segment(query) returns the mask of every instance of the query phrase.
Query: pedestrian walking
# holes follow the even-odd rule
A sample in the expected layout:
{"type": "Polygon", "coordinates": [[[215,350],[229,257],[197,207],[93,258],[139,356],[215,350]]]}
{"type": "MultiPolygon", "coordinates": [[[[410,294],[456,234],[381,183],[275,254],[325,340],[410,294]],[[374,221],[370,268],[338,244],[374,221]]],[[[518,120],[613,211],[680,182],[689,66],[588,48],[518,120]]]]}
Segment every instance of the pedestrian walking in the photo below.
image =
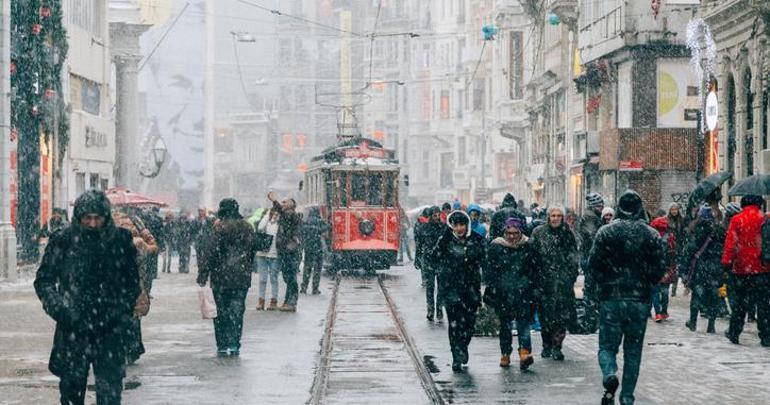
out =
{"type": "Polygon", "coordinates": [[[741,198],[741,212],[733,217],[728,228],[722,259],[722,263],[730,273],[730,282],[728,286],[728,291],[731,310],[730,325],[725,335],[732,343],[739,344],[739,337],[742,332],[746,315],[752,305],[756,305],[757,315],[757,327],[762,347],[770,347],[770,266],[761,262],[761,230],[765,217],[761,210],[764,200],[762,196],[756,195],[748,195],[741,198]]]}
{"type": "Polygon", "coordinates": [[[574,233],[570,230],[564,222],[564,209],[560,207],[549,207],[548,212],[548,223],[540,226],[533,231],[531,239],[538,261],[538,278],[536,282],[539,287],[538,312],[541,325],[541,334],[543,341],[543,348],[542,357],[547,358],[551,357],[555,360],[564,360],[562,345],[566,335],[568,326],[573,324],[576,320],[574,285],[578,275],[578,253],[577,244],[574,233]]]}
{"type": "Polygon", "coordinates": [[[469,204],[467,211],[467,213],[470,218],[471,222],[470,224],[471,230],[475,232],[484,238],[485,238],[487,234],[487,230],[483,224],[481,220],[482,215],[482,211],[480,206],[476,204],[469,204]]]}
{"type": "Polygon", "coordinates": [[[279,202],[273,192],[269,192],[268,199],[273,203],[273,209],[279,213],[278,230],[276,236],[276,248],[278,255],[278,265],[286,285],[286,292],[284,302],[280,309],[281,311],[290,312],[296,312],[299,290],[297,280],[302,251],[301,240],[302,214],[296,213],[296,203],[292,198],[287,198],[279,202]]]}
{"type": "Polygon", "coordinates": [[[537,269],[536,253],[523,232],[527,223],[518,218],[512,216],[505,221],[503,236],[493,239],[488,248],[487,261],[483,271],[485,285],[484,302],[494,308],[500,322],[499,338],[501,353],[500,367],[509,367],[512,347],[511,323],[515,321],[517,333],[520,370],[526,370],[533,362],[530,329],[534,313],[534,281],[537,269]]]}
{"type": "Polygon", "coordinates": [[[495,239],[504,236],[504,230],[506,221],[510,218],[516,218],[526,224],[526,218],[522,212],[518,208],[519,206],[513,194],[507,193],[504,198],[499,210],[492,215],[490,226],[490,239],[494,240],[495,239]]]}
{"type": "Polygon", "coordinates": [[[274,209],[270,209],[267,214],[262,217],[257,226],[257,232],[270,236],[272,240],[268,249],[263,251],[256,251],[256,263],[259,274],[259,292],[257,310],[265,310],[265,305],[267,284],[269,279],[271,290],[271,296],[267,310],[278,310],[279,281],[278,277],[280,272],[277,261],[278,255],[276,245],[276,237],[278,230],[280,213],[274,209]]]}
{"type": "Polygon", "coordinates": [[[323,263],[325,240],[331,228],[328,222],[322,219],[319,207],[315,206],[311,206],[308,210],[308,217],[302,226],[302,247],[304,251],[304,266],[300,293],[306,294],[309,283],[312,275],[312,294],[316,295],[320,294],[319,286],[323,263]]]}
{"type": "Polygon", "coordinates": [[[403,265],[404,252],[406,254],[410,262],[414,261],[409,242],[409,238],[408,234],[411,224],[409,219],[403,208],[400,208],[399,216],[400,224],[400,241],[397,262],[399,265],[403,265]]]}
{"type": "Polygon", "coordinates": [[[645,213],[641,197],[635,191],[629,190],[621,195],[616,208],[616,220],[598,231],[589,258],[587,268],[596,281],[600,306],[599,341],[598,361],[602,372],[604,392],[601,404],[614,404],[615,394],[620,384],[616,374],[618,370],[616,358],[621,341],[623,345],[624,363],[620,404],[634,404],[634,393],[640,369],[645,334],[653,287],[666,272],[666,246],[659,233],[645,223],[645,213]]]}
{"type": "Polygon", "coordinates": [[[666,243],[667,248],[666,253],[666,261],[667,271],[663,277],[653,286],[652,303],[655,313],[655,322],[659,323],[669,319],[668,311],[669,301],[669,289],[672,282],[678,277],[677,272],[677,257],[675,236],[669,229],[667,216],[662,216],[654,219],[649,225],[658,232],[660,236],[666,243]]]}
{"type": "MultiPolygon", "coordinates": [[[[681,262],[681,257],[684,253],[684,249],[689,242],[689,237],[685,220],[682,210],[682,208],[679,203],[674,202],[669,205],[665,216],[666,216],[669,232],[673,235],[676,246],[677,262],[681,262]]],[[[674,297],[676,296],[680,276],[678,272],[677,272],[671,285],[671,296],[674,297]]]]}
{"type": "Polygon", "coordinates": [[[185,274],[189,273],[189,264],[192,246],[195,238],[195,227],[191,220],[188,212],[183,210],[176,222],[175,229],[175,239],[176,247],[179,257],[179,268],[178,272],[185,274]]]}
{"type": "MultiPolygon", "coordinates": [[[[413,226],[413,234],[415,245],[415,259],[414,263],[417,270],[421,270],[424,259],[425,253],[429,251],[432,246],[425,247],[420,243],[423,241],[422,232],[423,226],[429,222],[431,216],[430,211],[430,207],[425,207],[417,218],[413,226]]],[[[422,281],[422,287],[425,287],[425,280],[423,276],[422,281]]],[[[441,221],[445,223],[443,217],[441,221]]]]}
{"type": "Polygon", "coordinates": [[[213,218],[209,216],[207,210],[204,208],[198,208],[198,216],[192,224],[191,229],[194,236],[193,243],[196,253],[196,264],[199,270],[207,263],[206,253],[209,250],[207,246],[210,241],[213,231],[213,218]]]}
{"type": "Polygon", "coordinates": [[[34,287],[46,313],[57,322],[48,369],[59,378],[60,402],[64,404],[84,404],[89,370],[93,366],[97,404],[120,404],[125,373],[125,357],[131,341],[129,330],[141,288],[136,258],[137,254],[129,231],[116,227],[112,220],[110,202],[102,191],[90,190],[75,200],[73,220],[71,225],[52,235],[35,278],[34,287]]]}
{"type": "Polygon", "coordinates": [[[444,310],[444,304],[440,288],[436,288],[440,269],[435,261],[429,259],[430,250],[434,248],[439,239],[446,233],[447,226],[441,222],[440,212],[437,206],[429,207],[426,213],[429,219],[427,223],[420,226],[418,238],[420,250],[418,254],[420,258],[420,267],[422,283],[425,288],[426,305],[426,319],[431,323],[435,319],[440,322],[443,320],[444,310]]]}
{"type": "Polygon", "coordinates": [[[720,310],[719,304],[720,296],[719,290],[723,280],[723,271],[721,260],[724,250],[725,232],[720,223],[716,223],[711,208],[703,205],[699,212],[693,235],[682,256],[683,260],[681,267],[685,272],[683,279],[686,287],[691,290],[690,312],[686,327],[692,331],[696,330],[698,316],[700,311],[708,318],[707,333],[716,333],[715,322],[720,310]]]}
{"type": "Polygon", "coordinates": [[[172,259],[176,251],[177,241],[176,222],[174,213],[170,211],[165,214],[163,225],[163,232],[166,249],[163,256],[162,272],[167,273],[171,273],[171,265],[172,259]]]}
{"type": "Polygon", "coordinates": [[[158,248],[157,252],[149,254],[146,258],[145,269],[146,267],[146,277],[144,281],[144,288],[150,295],[153,284],[158,275],[159,255],[166,250],[166,238],[164,232],[163,220],[159,217],[157,207],[151,210],[145,210],[141,212],[140,218],[153,237],[158,248]]]}
{"type": "Polygon", "coordinates": [[[603,224],[604,199],[599,193],[589,193],[585,198],[587,203],[587,207],[582,216],[578,221],[575,229],[580,249],[580,266],[584,275],[583,300],[585,304],[585,315],[584,324],[591,332],[595,331],[598,323],[599,308],[595,283],[586,269],[588,259],[593,243],[594,237],[603,224]]]}
{"type": "Polygon", "coordinates": [[[208,251],[205,255],[207,262],[198,272],[197,282],[201,287],[210,282],[217,308],[217,316],[213,319],[218,356],[238,356],[240,352],[242,331],[246,297],[251,284],[251,275],[255,251],[254,230],[240,215],[238,202],[231,198],[221,199],[217,215],[218,221],[214,226],[210,242],[206,244],[208,251]]]}
{"type": "MultiPolygon", "coordinates": [[[[154,238],[138,217],[131,214],[132,210],[124,207],[125,212],[118,210],[113,210],[112,217],[114,224],[119,228],[124,229],[130,232],[132,236],[132,241],[136,249],[137,253],[136,257],[142,291],[137,303],[138,305],[142,301],[143,305],[149,305],[149,292],[147,289],[147,281],[150,276],[148,268],[148,258],[158,253],[158,247],[154,238]]],[[[136,362],[145,351],[141,331],[141,317],[133,317],[130,324],[129,333],[131,338],[129,347],[126,354],[126,360],[127,364],[132,364],[136,362]]],[[[146,312],[140,315],[145,316],[146,312]]]]}
{"type": "Polygon", "coordinates": [[[440,292],[446,308],[449,323],[448,334],[453,361],[452,370],[456,372],[462,371],[462,365],[467,364],[469,360],[468,349],[474,330],[477,310],[481,302],[480,284],[481,280],[481,268],[486,256],[484,238],[470,228],[470,217],[463,211],[453,211],[448,217],[448,223],[451,228],[445,230],[430,253],[429,258],[437,267],[440,292]]]}

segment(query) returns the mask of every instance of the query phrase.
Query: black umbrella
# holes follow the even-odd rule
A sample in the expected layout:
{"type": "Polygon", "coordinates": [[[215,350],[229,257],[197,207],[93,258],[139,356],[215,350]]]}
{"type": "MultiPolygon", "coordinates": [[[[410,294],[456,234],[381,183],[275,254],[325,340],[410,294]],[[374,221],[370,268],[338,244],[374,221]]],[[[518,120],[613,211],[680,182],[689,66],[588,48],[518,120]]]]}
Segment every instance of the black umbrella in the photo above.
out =
{"type": "Polygon", "coordinates": [[[689,196],[685,216],[688,220],[691,219],[693,209],[705,201],[706,197],[708,196],[718,189],[728,180],[732,177],[732,172],[723,171],[722,172],[718,172],[708,176],[700,181],[693,190],[689,196]]]}
{"type": "Polygon", "coordinates": [[[753,175],[743,179],[736,183],[728,192],[728,196],[738,196],[753,195],[766,196],[770,195],[770,175],[764,174],[757,175],[753,175]]]}

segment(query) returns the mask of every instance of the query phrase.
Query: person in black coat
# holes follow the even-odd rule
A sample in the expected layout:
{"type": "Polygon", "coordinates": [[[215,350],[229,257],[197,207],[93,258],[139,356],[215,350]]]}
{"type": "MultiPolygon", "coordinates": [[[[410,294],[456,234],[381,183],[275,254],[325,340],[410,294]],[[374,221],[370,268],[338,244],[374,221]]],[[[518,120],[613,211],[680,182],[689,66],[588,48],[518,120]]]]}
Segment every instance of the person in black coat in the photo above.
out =
{"type": "Polygon", "coordinates": [[[272,202],[273,210],[279,213],[278,229],[275,240],[278,257],[278,265],[286,285],[284,304],[278,310],[286,312],[296,312],[296,307],[298,302],[299,290],[297,279],[302,252],[301,240],[302,222],[302,215],[296,212],[296,201],[290,197],[279,202],[273,192],[268,192],[268,199],[272,202]]]}
{"type": "Polygon", "coordinates": [[[436,263],[431,260],[425,259],[429,251],[437,242],[447,229],[446,225],[441,222],[440,211],[437,206],[429,207],[426,213],[429,219],[427,223],[421,225],[419,233],[417,237],[419,241],[421,263],[420,268],[423,285],[425,288],[427,311],[426,319],[432,322],[434,319],[434,314],[439,322],[443,320],[443,310],[444,306],[442,300],[441,290],[436,291],[437,270],[438,271],[436,263]]]}
{"type": "Polygon", "coordinates": [[[495,310],[500,322],[500,331],[499,335],[501,354],[500,367],[510,366],[510,356],[512,351],[511,322],[516,321],[520,362],[520,368],[525,371],[534,361],[531,354],[532,348],[530,329],[534,313],[534,297],[532,293],[537,266],[536,253],[523,232],[527,223],[517,218],[508,218],[505,223],[503,237],[494,238],[487,249],[487,261],[483,272],[485,284],[484,301],[495,310]]]}
{"type": "Polygon", "coordinates": [[[128,348],[131,343],[130,329],[136,303],[141,291],[136,249],[130,232],[113,225],[110,202],[102,191],[91,190],[81,195],[75,202],[72,225],[52,235],[35,278],[34,287],[46,313],[57,322],[49,364],[49,371],[60,378],[61,404],[84,404],[89,367],[93,366],[96,385],[97,403],[119,404],[122,396],[122,381],[125,376],[125,361],[128,348]]]}
{"type": "Polygon", "coordinates": [[[490,227],[490,241],[503,236],[505,224],[508,218],[516,218],[526,224],[526,217],[518,209],[518,205],[513,194],[507,193],[504,198],[499,210],[492,215],[490,227]]]}
{"type": "Polygon", "coordinates": [[[214,227],[206,256],[207,264],[199,271],[197,281],[203,287],[209,280],[217,307],[217,316],[214,320],[215,335],[218,356],[239,356],[246,296],[251,285],[251,276],[254,258],[256,253],[254,229],[239,215],[239,206],[236,200],[229,198],[221,200],[217,214],[218,220],[214,227]]]}
{"type": "Polygon", "coordinates": [[[720,309],[720,302],[719,289],[723,280],[723,268],[721,262],[727,230],[715,221],[712,210],[709,206],[703,206],[699,212],[692,237],[683,251],[680,267],[683,271],[683,279],[685,284],[692,292],[690,303],[690,315],[686,325],[691,331],[695,331],[699,312],[703,313],[708,320],[707,333],[716,333],[715,326],[715,321],[720,309]]]}
{"type": "Polygon", "coordinates": [[[184,274],[189,273],[189,263],[191,254],[191,250],[195,237],[195,228],[194,224],[190,219],[189,213],[186,211],[182,211],[175,225],[175,239],[176,249],[179,255],[179,272],[184,274]]]}
{"type": "Polygon", "coordinates": [[[462,365],[469,362],[468,347],[475,329],[476,312],[481,302],[481,267],[485,260],[486,254],[484,237],[470,230],[470,217],[463,211],[454,211],[448,217],[448,223],[452,228],[447,228],[433,248],[429,257],[437,267],[439,286],[447,313],[449,324],[448,329],[449,341],[453,359],[452,371],[462,371],[462,365]]]}
{"type": "Polygon", "coordinates": [[[618,203],[616,220],[598,230],[586,267],[597,284],[600,310],[598,359],[603,376],[604,395],[601,404],[613,404],[615,393],[619,385],[616,358],[619,346],[623,342],[624,368],[622,381],[621,404],[633,404],[634,392],[639,373],[645,332],[650,310],[653,287],[667,271],[666,255],[668,247],[657,231],[646,224],[645,213],[641,197],[635,191],[629,190],[621,195],[618,203]]]}
{"type": "Polygon", "coordinates": [[[146,257],[146,276],[144,280],[144,286],[148,293],[150,293],[153,285],[153,280],[157,278],[159,261],[158,259],[160,252],[166,250],[166,238],[164,234],[164,227],[162,219],[158,215],[156,210],[146,210],[141,212],[141,220],[154,238],[158,246],[158,252],[150,254],[146,257]]]}
{"type": "Polygon", "coordinates": [[[321,294],[319,289],[321,273],[323,265],[324,241],[328,234],[331,228],[328,222],[321,218],[319,206],[311,206],[308,211],[308,217],[302,226],[302,246],[304,250],[304,266],[300,291],[301,293],[306,294],[311,275],[313,279],[312,290],[313,295],[321,294]]]}

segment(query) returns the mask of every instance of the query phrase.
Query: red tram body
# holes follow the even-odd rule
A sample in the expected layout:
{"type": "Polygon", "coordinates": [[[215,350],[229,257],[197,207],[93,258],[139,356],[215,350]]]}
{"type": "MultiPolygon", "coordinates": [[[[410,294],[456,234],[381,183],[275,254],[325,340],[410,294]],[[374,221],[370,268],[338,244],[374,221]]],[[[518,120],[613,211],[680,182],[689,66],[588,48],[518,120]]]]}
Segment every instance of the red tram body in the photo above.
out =
{"type": "Polygon", "coordinates": [[[394,158],[394,152],[383,147],[375,141],[363,138],[356,138],[327,149],[320,156],[314,157],[305,174],[304,186],[306,203],[320,207],[322,216],[332,225],[330,242],[332,267],[336,270],[361,268],[368,270],[386,269],[395,264],[400,241],[400,211],[398,194],[399,164],[394,158]]]}

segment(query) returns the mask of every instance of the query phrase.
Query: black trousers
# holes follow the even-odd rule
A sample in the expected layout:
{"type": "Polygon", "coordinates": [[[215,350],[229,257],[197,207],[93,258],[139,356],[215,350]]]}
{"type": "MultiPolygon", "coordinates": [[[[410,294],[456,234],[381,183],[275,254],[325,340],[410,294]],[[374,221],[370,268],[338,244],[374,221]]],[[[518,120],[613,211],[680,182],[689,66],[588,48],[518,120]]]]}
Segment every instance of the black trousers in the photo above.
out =
{"type": "Polygon", "coordinates": [[[145,272],[144,286],[148,293],[150,293],[153,285],[153,280],[157,278],[158,270],[158,255],[151,255],[147,257],[145,262],[146,274],[145,272]]]}
{"type": "Polygon", "coordinates": [[[189,273],[189,264],[191,253],[191,246],[187,245],[188,246],[183,246],[178,249],[179,259],[179,273],[189,273]]]}
{"type": "Polygon", "coordinates": [[[125,375],[125,366],[122,359],[100,358],[88,358],[84,357],[79,361],[70,363],[65,374],[59,376],[60,401],[61,405],[84,405],[88,374],[92,364],[95,379],[96,405],[120,405],[123,387],[123,379],[125,375]]]}
{"type": "Polygon", "coordinates": [[[284,281],[286,285],[286,290],[284,304],[296,307],[298,300],[299,289],[297,281],[297,275],[299,268],[301,258],[300,254],[294,253],[279,253],[278,258],[278,265],[284,281]]]}
{"type": "Polygon", "coordinates": [[[425,287],[427,310],[428,314],[433,315],[437,308],[440,312],[444,305],[440,291],[437,292],[437,277],[435,269],[431,265],[423,264],[421,271],[422,280],[425,287]]]}
{"type": "Polygon", "coordinates": [[[321,273],[323,265],[323,255],[319,252],[315,254],[305,254],[304,263],[301,291],[306,292],[312,274],[312,287],[313,291],[318,291],[320,283],[321,273]]]}
{"type": "Polygon", "coordinates": [[[719,285],[710,286],[704,283],[705,284],[698,284],[692,287],[692,291],[690,305],[690,322],[696,325],[699,312],[701,312],[704,316],[710,320],[715,319],[719,313],[719,285]]]}
{"type": "Polygon", "coordinates": [[[245,302],[248,289],[214,289],[213,291],[215,302],[217,306],[217,317],[213,319],[215,331],[215,337],[218,350],[239,350],[241,346],[241,340],[243,324],[243,317],[245,310],[245,302]]]}
{"type": "Polygon", "coordinates": [[[477,306],[462,302],[454,302],[456,303],[446,304],[445,306],[449,323],[448,328],[448,332],[450,347],[454,362],[459,362],[462,357],[462,353],[466,352],[473,335],[475,326],[477,306]]]}
{"type": "Polygon", "coordinates": [[[756,305],[757,317],[756,315],[758,332],[760,339],[764,341],[770,341],[770,273],[764,273],[762,274],[743,276],[732,275],[728,289],[730,304],[732,310],[728,334],[734,337],[738,337],[742,332],[747,312],[751,311],[752,305],[756,305]]]}

